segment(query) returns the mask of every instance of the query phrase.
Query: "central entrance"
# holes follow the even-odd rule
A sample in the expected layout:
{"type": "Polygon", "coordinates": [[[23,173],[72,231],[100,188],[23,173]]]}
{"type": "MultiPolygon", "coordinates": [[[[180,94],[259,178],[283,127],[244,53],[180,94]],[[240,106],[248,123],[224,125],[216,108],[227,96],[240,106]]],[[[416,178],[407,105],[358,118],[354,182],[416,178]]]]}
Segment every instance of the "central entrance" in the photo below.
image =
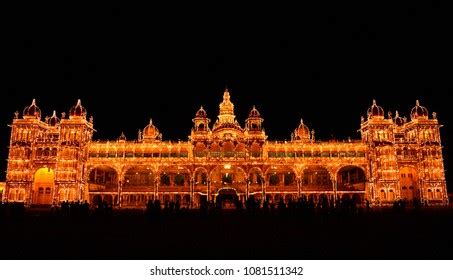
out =
{"type": "Polygon", "coordinates": [[[223,188],[218,191],[218,192],[216,196],[216,203],[220,203],[221,204],[223,209],[235,209],[239,198],[238,197],[236,190],[233,188],[223,188]]]}

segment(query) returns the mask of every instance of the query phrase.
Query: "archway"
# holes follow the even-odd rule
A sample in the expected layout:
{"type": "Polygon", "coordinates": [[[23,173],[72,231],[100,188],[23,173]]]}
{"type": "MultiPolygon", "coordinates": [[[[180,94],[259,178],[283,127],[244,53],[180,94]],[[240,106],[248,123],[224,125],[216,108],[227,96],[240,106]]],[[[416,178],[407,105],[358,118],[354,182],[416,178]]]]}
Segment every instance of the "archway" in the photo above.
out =
{"type": "Polygon", "coordinates": [[[107,166],[99,166],[93,169],[92,169],[89,175],[88,180],[88,185],[89,191],[117,191],[118,185],[118,175],[115,169],[111,167],[107,166]]]}
{"type": "Polygon", "coordinates": [[[194,186],[205,186],[207,185],[208,177],[208,172],[206,169],[202,168],[197,168],[194,173],[194,186]]]}
{"type": "Polygon", "coordinates": [[[233,166],[230,164],[223,164],[225,165],[220,165],[216,167],[212,170],[210,174],[211,180],[211,185],[212,193],[214,193],[218,190],[224,188],[233,188],[237,190],[241,194],[245,193],[245,188],[246,184],[247,176],[245,172],[242,168],[237,166],[233,166]]]}
{"type": "Polygon", "coordinates": [[[311,166],[304,170],[303,174],[302,183],[302,189],[310,191],[332,191],[333,188],[330,176],[330,172],[325,168],[321,166],[311,166]]]}
{"type": "Polygon", "coordinates": [[[236,190],[232,188],[223,188],[218,191],[218,192],[216,196],[216,203],[220,203],[221,204],[223,209],[231,209],[235,208],[236,204],[238,201],[238,196],[236,190]]]}
{"type": "Polygon", "coordinates": [[[356,166],[345,166],[338,171],[337,176],[337,191],[365,191],[366,178],[365,173],[362,169],[356,166]]]}
{"type": "Polygon", "coordinates": [[[417,170],[413,167],[405,166],[399,169],[399,178],[401,190],[401,199],[411,201],[418,197],[417,176],[417,170]]]}
{"type": "Polygon", "coordinates": [[[135,166],[130,168],[125,172],[123,186],[123,191],[153,191],[154,186],[155,182],[155,178],[154,174],[150,168],[145,166],[135,166]]]}
{"type": "Polygon", "coordinates": [[[54,186],[54,171],[50,168],[44,167],[37,170],[34,177],[34,182],[32,200],[32,204],[52,204],[53,198],[52,198],[54,186]]]}

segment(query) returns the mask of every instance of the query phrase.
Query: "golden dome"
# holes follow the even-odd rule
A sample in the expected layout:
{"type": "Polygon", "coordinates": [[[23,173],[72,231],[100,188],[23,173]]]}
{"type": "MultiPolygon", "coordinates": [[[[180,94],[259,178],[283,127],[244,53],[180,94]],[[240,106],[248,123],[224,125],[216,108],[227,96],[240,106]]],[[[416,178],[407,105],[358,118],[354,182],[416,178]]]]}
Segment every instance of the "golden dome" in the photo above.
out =
{"type": "Polygon", "coordinates": [[[416,100],[416,106],[412,108],[410,116],[411,116],[411,119],[419,119],[417,118],[423,119],[427,119],[428,117],[428,111],[425,107],[420,105],[419,100],[416,100]]]}
{"type": "Polygon", "coordinates": [[[54,109],[53,114],[47,121],[48,125],[51,126],[56,126],[60,121],[60,119],[56,116],[56,112],[54,109]]]}
{"type": "Polygon", "coordinates": [[[153,125],[152,119],[150,119],[150,121],[148,125],[144,128],[143,133],[143,138],[146,139],[154,139],[158,138],[159,134],[159,131],[156,126],[153,125]]]}
{"type": "Polygon", "coordinates": [[[253,107],[249,114],[249,118],[259,118],[261,117],[259,112],[255,107],[254,105],[253,107]]]}
{"type": "Polygon", "coordinates": [[[368,118],[375,118],[384,119],[384,112],[383,108],[379,106],[376,104],[376,100],[373,100],[372,106],[368,109],[367,114],[368,112],[368,118]]]}
{"type": "Polygon", "coordinates": [[[199,110],[197,112],[195,116],[197,117],[195,118],[205,118],[207,117],[207,113],[206,112],[203,108],[203,106],[201,106],[199,110]]]}
{"type": "Polygon", "coordinates": [[[303,119],[301,119],[301,121],[298,127],[295,129],[294,134],[295,140],[304,140],[310,139],[310,131],[308,127],[303,123],[303,119]]]}
{"type": "Polygon", "coordinates": [[[41,112],[40,108],[36,105],[36,102],[34,98],[31,105],[26,107],[23,112],[23,116],[26,117],[35,117],[39,119],[41,116],[41,112]]]}
{"type": "Polygon", "coordinates": [[[81,105],[81,101],[82,100],[78,99],[77,104],[70,109],[70,117],[85,117],[87,113],[85,108],[81,105]]]}

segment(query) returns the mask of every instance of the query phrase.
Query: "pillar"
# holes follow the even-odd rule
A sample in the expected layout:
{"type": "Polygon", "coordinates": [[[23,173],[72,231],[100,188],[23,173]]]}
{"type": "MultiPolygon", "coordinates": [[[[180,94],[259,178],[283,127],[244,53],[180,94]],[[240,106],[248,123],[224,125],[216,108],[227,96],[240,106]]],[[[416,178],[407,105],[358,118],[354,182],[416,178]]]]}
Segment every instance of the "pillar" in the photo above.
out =
{"type": "Polygon", "coordinates": [[[118,202],[117,202],[120,209],[122,206],[122,182],[120,179],[118,182],[118,202]]]}
{"type": "Polygon", "coordinates": [[[189,206],[191,210],[193,208],[194,192],[194,179],[191,179],[190,182],[190,204],[189,206]]]}
{"type": "Polygon", "coordinates": [[[296,181],[298,189],[298,199],[302,198],[301,197],[301,179],[299,178],[297,178],[296,181]]]}
{"type": "Polygon", "coordinates": [[[249,178],[246,178],[246,189],[245,196],[245,200],[247,200],[249,196],[249,186],[250,182],[249,178]]]}

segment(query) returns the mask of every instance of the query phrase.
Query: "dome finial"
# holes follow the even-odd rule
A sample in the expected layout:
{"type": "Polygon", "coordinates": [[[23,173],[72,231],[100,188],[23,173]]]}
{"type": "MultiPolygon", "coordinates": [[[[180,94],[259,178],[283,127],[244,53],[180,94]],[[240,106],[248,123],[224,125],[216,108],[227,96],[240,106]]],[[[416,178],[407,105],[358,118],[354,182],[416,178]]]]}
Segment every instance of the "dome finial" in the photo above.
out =
{"type": "Polygon", "coordinates": [[[301,124],[303,124],[303,118],[301,118],[300,123],[301,124]]]}
{"type": "Polygon", "coordinates": [[[419,100],[416,100],[416,106],[420,106],[420,104],[419,100]]]}
{"type": "Polygon", "coordinates": [[[395,116],[395,118],[399,117],[399,113],[396,109],[395,116]]]}
{"type": "Polygon", "coordinates": [[[149,124],[152,125],[152,118],[150,118],[150,120],[149,124]]]}
{"type": "Polygon", "coordinates": [[[33,98],[31,106],[32,105],[36,105],[36,99],[34,99],[33,98]]]}
{"type": "Polygon", "coordinates": [[[56,110],[53,110],[53,114],[52,117],[56,117],[56,110]]]}
{"type": "Polygon", "coordinates": [[[81,106],[81,99],[78,99],[77,104],[77,106],[81,106]]]}
{"type": "Polygon", "coordinates": [[[376,101],[377,100],[373,99],[372,104],[373,106],[377,106],[376,101]]]}

